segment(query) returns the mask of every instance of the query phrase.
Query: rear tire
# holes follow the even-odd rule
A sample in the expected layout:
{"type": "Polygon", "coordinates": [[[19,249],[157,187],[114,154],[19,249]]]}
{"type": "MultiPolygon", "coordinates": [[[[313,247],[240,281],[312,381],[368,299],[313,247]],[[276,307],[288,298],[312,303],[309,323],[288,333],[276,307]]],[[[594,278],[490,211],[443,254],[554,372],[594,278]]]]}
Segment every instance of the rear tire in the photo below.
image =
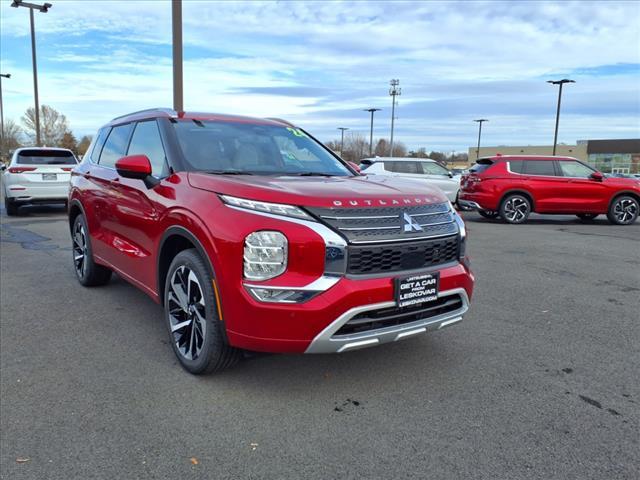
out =
{"type": "Polygon", "coordinates": [[[213,286],[213,279],[206,264],[194,248],[179,252],[171,263],[165,283],[164,300],[165,317],[172,347],[183,368],[193,374],[205,374],[226,369],[237,363],[243,352],[229,345],[223,331],[224,327],[218,314],[218,306],[213,286]]]}
{"type": "Polygon", "coordinates": [[[72,230],[72,251],[74,268],[78,281],[85,287],[104,285],[108,282],[112,274],[111,270],[101,265],[96,264],[94,260],[88,230],[84,216],[81,214],[75,218],[72,230]]]}
{"type": "Polygon", "coordinates": [[[629,225],[634,223],[638,217],[640,210],[640,204],[636,198],[628,195],[621,195],[613,200],[609,209],[607,216],[610,222],[617,225],[629,225]]]}
{"type": "Polygon", "coordinates": [[[598,218],[598,214],[577,214],[576,216],[581,220],[584,222],[589,222],[593,221],[597,216],[598,218]]]}
{"type": "Polygon", "coordinates": [[[502,202],[500,208],[500,215],[505,222],[511,224],[520,224],[525,222],[528,218],[531,211],[531,203],[528,198],[520,194],[513,194],[507,196],[502,202]]]}
{"type": "Polygon", "coordinates": [[[495,219],[499,217],[499,212],[487,210],[478,210],[478,213],[483,217],[487,219],[495,219]]]}
{"type": "Polygon", "coordinates": [[[13,199],[9,199],[9,198],[5,196],[5,209],[8,217],[9,216],[17,216],[18,214],[18,210],[19,206],[17,205],[13,199]]]}

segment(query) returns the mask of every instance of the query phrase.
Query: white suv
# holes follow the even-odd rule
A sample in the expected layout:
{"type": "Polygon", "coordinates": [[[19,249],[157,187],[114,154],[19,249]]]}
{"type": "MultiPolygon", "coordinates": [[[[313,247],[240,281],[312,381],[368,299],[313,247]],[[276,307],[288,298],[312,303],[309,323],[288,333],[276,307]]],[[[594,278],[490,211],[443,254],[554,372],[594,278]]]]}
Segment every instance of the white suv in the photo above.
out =
{"type": "Polygon", "coordinates": [[[71,150],[59,148],[30,147],[16,149],[8,166],[4,169],[3,178],[6,213],[10,216],[17,215],[19,206],[23,204],[38,203],[66,203],[68,199],[70,172],[79,163],[71,150]]]}
{"type": "Polygon", "coordinates": [[[380,157],[363,159],[361,162],[364,174],[374,174],[405,177],[406,178],[413,178],[438,187],[442,190],[450,201],[455,204],[459,193],[461,176],[454,174],[434,160],[426,158],[380,157]]]}

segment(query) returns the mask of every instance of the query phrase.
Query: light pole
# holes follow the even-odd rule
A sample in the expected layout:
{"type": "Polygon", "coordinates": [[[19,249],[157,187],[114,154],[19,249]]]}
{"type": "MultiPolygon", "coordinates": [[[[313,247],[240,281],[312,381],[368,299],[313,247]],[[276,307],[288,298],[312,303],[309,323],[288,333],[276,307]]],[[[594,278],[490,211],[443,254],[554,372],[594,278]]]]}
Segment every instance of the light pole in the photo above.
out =
{"type": "Polygon", "coordinates": [[[392,79],[390,82],[391,88],[390,86],[389,93],[392,97],[392,105],[391,122],[390,145],[390,156],[393,157],[394,130],[395,111],[396,97],[397,96],[401,95],[401,90],[399,86],[399,79],[392,79]]]}
{"type": "Polygon", "coordinates": [[[370,112],[371,121],[370,122],[370,151],[369,153],[371,157],[373,154],[373,122],[374,114],[376,111],[380,111],[382,109],[376,108],[369,108],[362,111],[366,111],[370,112]]]}
{"type": "Polygon", "coordinates": [[[47,3],[40,5],[33,3],[24,2],[23,0],[13,0],[11,6],[17,8],[21,6],[24,7],[29,8],[30,16],[31,39],[32,53],[33,78],[34,86],[35,114],[36,143],[37,147],[41,145],[40,136],[40,123],[39,118],[40,116],[39,107],[37,73],[36,48],[33,10],[37,10],[46,14],[53,4],[47,3]]]}
{"type": "Polygon", "coordinates": [[[478,122],[479,126],[478,140],[476,152],[476,159],[480,158],[479,157],[479,152],[481,139],[482,123],[488,121],[488,119],[477,119],[473,122],[478,122]]]}
{"type": "Polygon", "coordinates": [[[7,78],[7,79],[11,78],[11,74],[0,74],[0,158],[4,150],[4,124],[3,111],[2,88],[2,78],[7,78]]]}
{"type": "Polygon", "coordinates": [[[183,94],[183,61],[182,26],[182,0],[172,0],[172,40],[173,62],[173,108],[176,112],[180,112],[184,111],[183,94]]]}
{"type": "Polygon", "coordinates": [[[555,81],[548,81],[546,82],[555,85],[559,85],[559,90],[558,97],[556,118],[554,140],[553,147],[553,151],[552,155],[555,156],[556,154],[556,149],[558,133],[559,121],[562,94],[563,84],[568,83],[575,83],[575,80],[565,79],[555,81]]]}
{"type": "Polygon", "coordinates": [[[339,130],[341,130],[341,147],[340,154],[341,158],[343,156],[344,138],[344,131],[350,129],[346,127],[338,127],[339,130]]]}

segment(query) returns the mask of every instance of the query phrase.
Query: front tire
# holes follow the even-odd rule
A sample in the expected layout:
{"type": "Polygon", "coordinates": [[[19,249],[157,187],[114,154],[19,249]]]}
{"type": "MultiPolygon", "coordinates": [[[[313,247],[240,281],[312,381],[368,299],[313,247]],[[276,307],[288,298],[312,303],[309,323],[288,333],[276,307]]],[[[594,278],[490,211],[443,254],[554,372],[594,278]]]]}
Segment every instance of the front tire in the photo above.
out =
{"type": "Polygon", "coordinates": [[[84,217],[81,213],[74,220],[72,231],[72,250],[75,274],[78,280],[82,285],[87,287],[103,285],[107,283],[111,276],[111,270],[101,265],[98,265],[94,260],[87,225],[84,217]]]}
{"type": "Polygon", "coordinates": [[[183,367],[192,374],[205,374],[229,368],[240,359],[241,351],[228,344],[222,330],[223,326],[219,317],[216,298],[213,285],[213,279],[205,263],[195,249],[187,249],[177,254],[170,265],[165,284],[164,297],[165,318],[169,332],[171,344],[175,354],[183,367]]]}
{"type": "Polygon", "coordinates": [[[478,210],[478,212],[483,218],[490,219],[495,219],[499,217],[499,212],[488,210],[478,210]]]}
{"type": "Polygon", "coordinates": [[[531,211],[531,203],[529,199],[523,195],[519,194],[513,194],[506,197],[503,201],[500,207],[500,215],[506,223],[513,224],[520,224],[525,222],[528,218],[531,211]]]}
{"type": "Polygon", "coordinates": [[[640,211],[640,206],[637,199],[628,195],[621,195],[612,202],[607,215],[610,222],[617,225],[629,225],[635,222],[640,211]]]}

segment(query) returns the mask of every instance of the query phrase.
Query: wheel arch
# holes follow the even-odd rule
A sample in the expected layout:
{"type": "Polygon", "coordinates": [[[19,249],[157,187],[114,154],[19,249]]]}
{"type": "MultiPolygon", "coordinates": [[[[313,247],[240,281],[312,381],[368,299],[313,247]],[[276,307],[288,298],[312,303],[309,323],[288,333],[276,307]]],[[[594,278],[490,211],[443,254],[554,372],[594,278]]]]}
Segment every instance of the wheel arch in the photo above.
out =
{"type": "Polygon", "coordinates": [[[617,199],[622,196],[629,196],[633,197],[636,201],[640,203],[640,193],[634,191],[630,191],[624,190],[626,191],[621,191],[617,192],[612,196],[607,208],[607,211],[609,211],[611,207],[616,200],[617,199]]]}
{"type": "Polygon", "coordinates": [[[535,202],[532,194],[526,190],[522,189],[514,189],[504,192],[501,197],[497,207],[499,212],[505,199],[509,196],[515,194],[519,194],[524,196],[528,199],[531,204],[531,211],[535,211],[535,202]]]}
{"type": "Polygon", "coordinates": [[[68,210],[68,214],[69,228],[71,233],[73,230],[73,225],[78,215],[82,215],[86,216],[84,208],[81,203],[78,199],[74,199],[69,202],[68,210]]]}
{"type": "Polygon", "coordinates": [[[210,258],[202,243],[195,234],[183,227],[175,225],[167,228],[161,238],[157,252],[156,258],[157,286],[158,297],[162,306],[164,303],[164,288],[170,264],[174,257],[181,251],[191,248],[195,248],[205,263],[213,279],[216,278],[215,271],[210,258]]]}

